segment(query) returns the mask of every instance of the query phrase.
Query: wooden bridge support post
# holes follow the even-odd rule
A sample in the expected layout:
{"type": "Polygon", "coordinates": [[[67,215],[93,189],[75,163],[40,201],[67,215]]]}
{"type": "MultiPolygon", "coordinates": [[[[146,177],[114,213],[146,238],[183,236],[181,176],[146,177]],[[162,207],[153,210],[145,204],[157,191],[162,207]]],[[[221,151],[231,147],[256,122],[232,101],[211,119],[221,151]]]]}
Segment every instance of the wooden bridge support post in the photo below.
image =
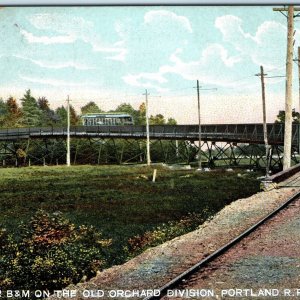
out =
{"type": "Polygon", "coordinates": [[[176,148],[175,152],[176,158],[179,158],[179,144],[177,139],[175,142],[175,148],[176,146],[175,150],[176,148]]]}
{"type": "Polygon", "coordinates": [[[102,143],[100,143],[98,154],[97,163],[99,166],[100,162],[101,154],[102,147],[102,143]]]}
{"type": "Polygon", "coordinates": [[[78,151],[79,140],[77,140],[75,151],[73,163],[75,166],[76,163],[78,151]]]}

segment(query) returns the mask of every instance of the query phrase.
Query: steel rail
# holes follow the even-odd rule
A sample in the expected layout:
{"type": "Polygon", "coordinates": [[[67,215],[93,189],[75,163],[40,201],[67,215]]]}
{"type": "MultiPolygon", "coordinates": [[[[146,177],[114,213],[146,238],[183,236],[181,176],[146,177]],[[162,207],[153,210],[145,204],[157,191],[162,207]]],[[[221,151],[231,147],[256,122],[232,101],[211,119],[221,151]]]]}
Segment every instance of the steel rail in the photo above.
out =
{"type": "Polygon", "coordinates": [[[158,289],[155,289],[160,291],[160,296],[151,296],[143,298],[143,300],[149,300],[160,299],[165,296],[168,290],[172,289],[180,284],[184,280],[200,270],[201,268],[206,266],[207,264],[220,256],[254,231],[269,220],[276,215],[285,208],[291,203],[295,200],[299,199],[300,195],[300,191],[299,191],[288,199],[287,201],[256,223],[232,240],[202,260],[191,267],[187,270],[176,277],[158,289]]]}

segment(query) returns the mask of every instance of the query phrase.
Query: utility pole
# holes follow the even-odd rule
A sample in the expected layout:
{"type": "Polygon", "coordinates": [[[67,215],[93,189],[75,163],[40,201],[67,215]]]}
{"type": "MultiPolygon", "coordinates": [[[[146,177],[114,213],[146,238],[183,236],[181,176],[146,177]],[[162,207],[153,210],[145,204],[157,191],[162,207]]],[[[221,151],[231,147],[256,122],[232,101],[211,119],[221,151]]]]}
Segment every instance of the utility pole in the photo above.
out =
{"type": "Polygon", "coordinates": [[[67,153],[66,158],[67,166],[69,167],[71,165],[70,162],[70,101],[69,96],[68,94],[67,101],[67,153]]]}
{"type": "MultiPolygon", "coordinates": [[[[298,103],[299,101],[298,106],[299,104],[298,108],[299,114],[300,112],[300,47],[298,47],[298,54],[297,58],[296,58],[293,60],[297,63],[298,67],[298,103]]],[[[297,123],[298,139],[298,152],[300,155],[300,125],[298,124],[297,123]]]]}
{"type": "Polygon", "coordinates": [[[200,96],[200,90],[218,90],[215,88],[203,88],[199,86],[199,80],[197,80],[197,85],[196,87],[197,91],[197,95],[198,113],[198,141],[199,145],[198,158],[198,170],[201,171],[202,169],[202,158],[201,151],[202,135],[201,118],[201,113],[200,96]]]}
{"type": "Polygon", "coordinates": [[[298,90],[299,104],[298,102],[299,108],[299,114],[300,112],[300,47],[298,47],[298,58],[295,60],[297,60],[298,68],[298,81],[299,83],[298,90]]]}
{"type": "Polygon", "coordinates": [[[146,94],[142,94],[145,95],[145,99],[146,113],[146,133],[147,139],[146,144],[147,160],[147,164],[149,167],[151,163],[150,150],[150,140],[149,123],[149,117],[148,100],[148,96],[149,94],[146,88],[145,93],[146,94]]]}
{"type": "Polygon", "coordinates": [[[291,165],[292,129],[292,81],[293,45],[294,23],[294,17],[298,17],[299,14],[294,15],[294,11],[299,11],[300,9],[295,7],[291,5],[286,8],[273,8],[273,11],[278,11],[283,14],[287,17],[287,43],[286,66],[286,78],[285,101],[285,122],[284,143],[283,166],[284,170],[290,167],[291,165]],[[287,16],[282,12],[288,12],[287,16]]]}
{"type": "Polygon", "coordinates": [[[201,151],[202,133],[201,122],[200,105],[200,93],[199,80],[197,80],[197,94],[198,112],[198,124],[199,128],[198,129],[198,141],[199,145],[198,160],[198,170],[202,171],[202,162],[201,151]]]}
{"type": "Polygon", "coordinates": [[[270,147],[268,143],[267,129],[266,116],[266,109],[265,92],[265,88],[264,77],[268,74],[264,74],[263,66],[260,66],[260,73],[255,75],[261,78],[262,97],[263,118],[263,124],[264,142],[266,150],[266,177],[270,176],[269,175],[269,155],[270,147]]]}
{"type": "MultiPolygon", "coordinates": [[[[298,68],[298,89],[299,105],[299,115],[300,113],[300,47],[298,47],[298,56],[297,60],[298,68]]],[[[300,155],[300,125],[298,124],[297,123],[298,135],[298,152],[300,155]]]]}

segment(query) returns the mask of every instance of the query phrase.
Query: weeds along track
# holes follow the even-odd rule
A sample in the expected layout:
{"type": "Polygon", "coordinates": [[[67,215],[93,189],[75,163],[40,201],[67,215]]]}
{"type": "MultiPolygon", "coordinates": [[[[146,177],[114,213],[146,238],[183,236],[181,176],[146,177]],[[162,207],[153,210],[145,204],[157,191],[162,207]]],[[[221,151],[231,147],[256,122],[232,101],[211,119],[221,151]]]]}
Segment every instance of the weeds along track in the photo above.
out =
{"type": "MultiPolygon", "coordinates": [[[[293,204],[300,200],[300,192],[298,192],[292,196],[285,202],[280,206],[256,223],[232,240],[218,249],[214,252],[191,267],[163,286],[159,288],[160,294],[159,296],[152,296],[144,298],[144,300],[148,300],[161,299],[166,296],[167,292],[173,289],[177,289],[183,286],[184,288],[189,287],[189,282],[195,282],[197,277],[197,273],[204,271],[208,264],[214,262],[229,250],[233,248],[234,246],[238,246],[243,239],[247,237],[252,233],[263,227],[268,227],[270,222],[277,216],[282,212],[293,209],[293,204]]],[[[213,269],[218,268],[222,268],[222,265],[220,263],[216,263],[213,269]]],[[[247,242],[243,241],[243,248],[247,242]]]]}

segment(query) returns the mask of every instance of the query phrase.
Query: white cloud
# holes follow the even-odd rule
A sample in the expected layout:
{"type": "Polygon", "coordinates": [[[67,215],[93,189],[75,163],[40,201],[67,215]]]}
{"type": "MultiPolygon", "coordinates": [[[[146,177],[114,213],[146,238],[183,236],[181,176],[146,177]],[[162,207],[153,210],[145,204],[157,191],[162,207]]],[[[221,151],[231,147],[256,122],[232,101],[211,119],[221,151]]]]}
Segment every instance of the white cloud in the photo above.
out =
{"type": "Polygon", "coordinates": [[[83,37],[85,34],[93,28],[93,23],[81,17],[73,16],[71,14],[47,13],[41,14],[35,14],[28,17],[29,22],[36,28],[40,30],[52,30],[63,34],[81,36],[83,37]]]}
{"type": "Polygon", "coordinates": [[[121,52],[127,49],[124,48],[121,48],[117,46],[114,45],[110,46],[105,46],[100,44],[94,43],[93,46],[93,51],[98,52],[110,52],[114,53],[117,52],[121,52]]]}
{"type": "Polygon", "coordinates": [[[190,32],[193,32],[191,24],[188,18],[183,16],[179,16],[176,14],[170,11],[164,10],[153,10],[151,11],[146,13],[144,17],[144,22],[146,23],[150,23],[154,22],[159,19],[167,19],[180,23],[184,28],[190,32]]]}
{"type": "Polygon", "coordinates": [[[214,59],[218,56],[227,67],[232,67],[237,63],[241,61],[241,57],[239,56],[229,56],[228,52],[222,45],[218,44],[214,44],[210,45],[203,51],[202,56],[202,64],[206,64],[210,59],[210,58],[214,59]]]}
{"type": "Polygon", "coordinates": [[[159,86],[148,81],[149,82],[142,82],[139,80],[147,79],[148,77],[148,79],[160,82],[161,81],[166,82],[166,79],[161,76],[160,74],[156,73],[144,73],[136,75],[129,74],[125,76],[122,77],[123,81],[128,84],[132,86],[140,87],[145,88],[150,88],[154,89],[159,92],[167,92],[170,91],[166,88],[163,88],[159,86]]]}
{"type": "Polygon", "coordinates": [[[26,30],[21,29],[20,32],[25,38],[29,43],[41,43],[46,45],[53,44],[65,44],[74,43],[74,42],[76,39],[76,37],[68,35],[62,36],[35,36],[31,33],[26,31],[26,30]]]}
{"type": "Polygon", "coordinates": [[[265,41],[266,36],[271,35],[284,35],[285,37],[286,33],[286,27],[281,24],[277,22],[271,21],[266,21],[260,25],[257,30],[256,34],[253,39],[255,40],[257,44],[263,44],[265,41]]]}
{"type": "Polygon", "coordinates": [[[87,70],[94,69],[96,68],[92,67],[73,61],[58,62],[44,61],[35,60],[33,59],[18,55],[13,55],[14,57],[29,61],[43,68],[55,69],[72,68],[80,70],[87,70]]]}
{"type": "Polygon", "coordinates": [[[105,46],[95,43],[92,46],[93,51],[95,52],[112,53],[117,53],[114,55],[105,57],[105,59],[120,61],[125,62],[126,58],[126,56],[128,52],[127,48],[124,48],[123,43],[124,42],[118,42],[111,46],[105,46]]]}
{"type": "Polygon", "coordinates": [[[170,56],[169,60],[172,64],[162,65],[157,72],[151,73],[129,74],[123,77],[123,79],[128,85],[144,87],[145,85],[154,81],[160,84],[167,83],[166,74],[176,74],[187,80],[194,80],[198,79],[203,83],[224,86],[233,86],[235,85],[229,77],[224,75],[224,71],[215,72],[218,70],[224,70],[228,71],[228,68],[232,68],[235,64],[239,63],[241,58],[238,56],[229,56],[228,52],[221,44],[212,44],[203,50],[199,60],[186,62],[179,57],[183,50],[179,48],[170,56]]]}
{"type": "Polygon", "coordinates": [[[242,24],[242,19],[232,15],[227,15],[216,18],[215,23],[215,27],[219,29],[221,32],[225,41],[231,41],[234,36],[236,38],[238,35],[240,39],[242,37],[245,38],[252,38],[250,35],[244,32],[241,26],[242,24]]]}
{"type": "MultiPolygon", "coordinates": [[[[243,23],[242,19],[232,15],[226,15],[217,18],[215,22],[215,26],[222,33],[224,41],[229,43],[246,58],[247,57],[251,59],[254,64],[259,65],[263,65],[267,68],[272,68],[279,67],[285,59],[285,49],[284,45],[286,41],[286,26],[274,21],[264,21],[256,30],[254,36],[247,32],[242,28],[243,23]]],[[[295,37],[296,41],[300,38],[300,34],[295,37]]]]}
{"type": "Polygon", "coordinates": [[[105,57],[107,58],[106,59],[112,60],[125,62],[127,53],[128,53],[128,50],[127,49],[123,49],[119,51],[119,53],[114,56],[105,57]]]}
{"type": "Polygon", "coordinates": [[[166,83],[167,81],[163,76],[163,74],[157,73],[142,73],[135,75],[129,74],[123,77],[124,81],[130,84],[130,85],[139,86],[144,86],[143,84],[138,81],[144,79],[157,82],[160,83],[166,83]]]}
{"type": "Polygon", "coordinates": [[[68,44],[73,43],[78,40],[80,40],[91,45],[94,52],[115,53],[117,54],[106,58],[109,59],[121,61],[125,61],[127,50],[124,46],[124,41],[122,38],[122,33],[119,26],[115,25],[115,30],[121,39],[112,44],[105,42],[96,31],[93,22],[86,20],[81,17],[72,16],[68,14],[59,14],[35,14],[28,17],[29,22],[37,29],[45,31],[45,30],[54,31],[61,35],[53,36],[36,36],[31,33],[21,29],[20,32],[26,39],[30,43],[55,44],[68,44]]]}
{"type": "Polygon", "coordinates": [[[48,85],[58,87],[64,86],[67,87],[75,87],[86,86],[86,84],[82,83],[73,83],[68,81],[53,79],[52,78],[46,79],[30,77],[20,74],[19,77],[24,80],[30,82],[40,84],[48,85]]]}
{"type": "Polygon", "coordinates": [[[89,67],[89,66],[78,63],[71,61],[56,63],[41,61],[33,60],[31,61],[38,65],[45,68],[55,69],[72,68],[80,70],[90,70],[95,68],[93,67],[89,67]]]}

